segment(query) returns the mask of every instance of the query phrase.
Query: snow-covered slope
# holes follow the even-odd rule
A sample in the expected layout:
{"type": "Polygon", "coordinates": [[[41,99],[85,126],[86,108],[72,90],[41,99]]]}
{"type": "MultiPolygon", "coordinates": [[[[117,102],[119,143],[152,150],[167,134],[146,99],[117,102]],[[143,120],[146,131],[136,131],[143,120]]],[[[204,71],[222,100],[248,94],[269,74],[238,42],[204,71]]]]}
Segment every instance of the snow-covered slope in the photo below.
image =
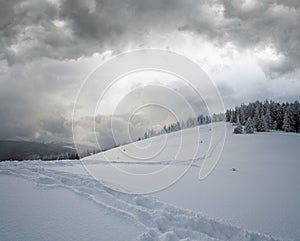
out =
{"type": "Polygon", "coordinates": [[[121,186],[121,190],[132,193],[153,193],[165,189],[177,181],[192,167],[199,167],[199,172],[204,160],[206,164],[204,170],[209,170],[216,159],[221,152],[226,134],[226,126],[224,122],[211,125],[200,126],[164,135],[154,137],[97,154],[83,158],[83,163],[87,172],[95,178],[100,180],[104,180],[121,186]]]}
{"type": "MultiPolygon", "coordinates": [[[[127,156],[135,150],[134,143],[105,153],[108,159],[104,159],[103,153],[92,156],[81,161],[63,161],[45,162],[37,161],[15,162],[0,162],[0,192],[5,193],[5,197],[1,196],[0,221],[0,239],[19,240],[20,232],[19,226],[23,224],[18,218],[12,219],[11,214],[18,216],[23,209],[29,209],[41,214],[39,220],[46,232],[43,240],[67,240],[74,237],[66,232],[71,232],[76,223],[84,224],[84,229],[73,230],[75,234],[81,232],[80,240],[240,240],[280,240],[270,236],[253,232],[247,231],[218,218],[210,218],[202,213],[227,219],[235,219],[225,214],[228,210],[234,213],[240,212],[247,217],[243,210],[235,210],[244,207],[241,203],[246,202],[244,209],[251,205],[251,199],[255,202],[261,200],[256,196],[263,195],[263,188],[271,188],[265,191],[270,198],[264,202],[259,208],[267,208],[276,214],[273,218],[271,212],[266,212],[262,209],[257,209],[257,223],[261,222],[259,213],[269,213],[271,219],[281,217],[282,226],[287,219],[291,219],[292,239],[300,238],[297,228],[300,222],[298,201],[300,200],[297,190],[299,163],[296,158],[299,153],[300,136],[291,134],[273,133],[235,136],[231,134],[232,127],[228,126],[229,130],[224,150],[219,164],[212,174],[203,181],[198,181],[197,177],[202,159],[199,155],[184,177],[169,188],[151,195],[130,194],[117,191],[142,185],[144,183],[135,183],[129,178],[125,178],[118,168],[131,173],[142,174],[157,171],[165,167],[170,168],[169,172],[178,174],[177,170],[181,171],[186,169],[190,164],[190,160],[179,159],[174,162],[169,155],[177,146],[171,144],[179,133],[173,133],[169,135],[169,143],[164,149],[163,155],[139,162],[127,156]],[[45,212],[44,208],[48,207],[55,208],[54,202],[59,200],[60,206],[73,206],[75,196],[70,198],[70,193],[62,195],[61,190],[71,191],[81,198],[76,207],[82,211],[87,209],[88,215],[71,216],[62,209],[55,218],[49,218],[49,212],[45,212]],[[23,202],[16,193],[20,192],[17,185],[10,184],[24,179],[38,186],[28,188],[21,194],[27,197],[28,203],[23,202]],[[45,205],[38,205],[35,209],[31,208],[30,196],[35,200],[41,198],[40,192],[50,192],[53,197],[42,199],[45,205]],[[52,230],[62,236],[60,238],[48,236],[56,221],[56,229],[52,230]],[[64,216],[71,218],[69,228],[64,230],[65,222],[64,216]],[[284,209],[280,216],[276,216],[279,201],[284,209]],[[94,225],[88,225],[89,216],[98,227],[97,232],[94,225]],[[99,181],[90,176],[86,171],[90,171],[99,181]],[[65,232],[60,232],[56,230],[60,225],[65,232]],[[95,217],[93,210],[99,213],[100,217],[95,217]],[[107,160],[114,162],[112,169],[107,160]],[[231,171],[232,166],[236,168],[236,172],[231,171]],[[216,209],[216,213],[221,215],[214,215],[212,211],[216,209]],[[280,196],[280,200],[275,199],[280,196]]],[[[36,222],[36,216],[22,213],[27,223],[28,231],[25,240],[40,240],[42,235],[31,235],[38,232],[35,226],[36,222]]],[[[210,127],[206,125],[203,129],[200,142],[203,146],[208,144],[205,135],[209,136],[210,127]]],[[[162,137],[157,137],[145,141],[151,141],[161,147],[162,137]]],[[[191,129],[183,131],[188,135],[194,135],[195,130],[191,129]]],[[[277,236],[284,236],[290,238],[284,232],[279,233],[272,232],[277,236]]],[[[270,232],[270,230],[264,229],[259,232],[270,232]]],[[[247,227],[247,222],[242,224],[247,227]]],[[[188,147],[184,150],[188,152],[188,147]]]]}
{"type": "MultiPolygon", "coordinates": [[[[191,240],[275,240],[270,237],[246,231],[222,222],[219,220],[209,218],[197,213],[179,208],[162,202],[149,196],[133,195],[119,193],[97,181],[85,176],[75,175],[71,173],[52,170],[48,170],[43,167],[45,164],[38,161],[33,162],[7,163],[1,163],[1,175],[5,174],[24,178],[35,183],[44,188],[46,187],[57,190],[57,194],[53,193],[53,199],[58,197],[55,195],[60,195],[60,188],[63,187],[85,197],[98,205],[100,209],[104,209],[106,214],[109,213],[117,219],[122,219],[144,231],[139,235],[138,240],[178,240],[186,238],[191,240]]],[[[111,227],[112,231],[120,232],[120,237],[126,234],[127,230],[119,226],[111,227]]],[[[7,232],[3,227],[8,219],[3,217],[2,213],[1,226],[2,234],[7,232]]],[[[64,205],[68,205],[68,200],[61,200],[64,205]]],[[[98,240],[106,240],[107,238],[101,236],[98,240]]],[[[102,220],[99,224],[99,229],[102,229],[102,220]]],[[[85,205],[77,208],[85,210],[85,205]]],[[[32,205],[28,203],[22,207],[27,209],[26,205],[32,205]]],[[[33,195],[30,193],[24,193],[24,195],[33,195]]],[[[27,222],[35,222],[29,219],[27,222]]],[[[47,216],[44,217],[47,223],[47,216]]],[[[16,230],[19,223],[16,223],[16,230]]],[[[35,227],[31,226],[34,232],[35,227]]],[[[60,215],[64,216],[63,211],[60,215]]],[[[66,224],[61,223],[62,227],[66,224]]],[[[52,200],[48,200],[50,204],[52,200]]],[[[69,205],[74,205],[70,202],[69,205]]],[[[5,187],[1,186],[1,189],[5,187]]],[[[51,221],[56,222],[56,220],[51,221]]]]}

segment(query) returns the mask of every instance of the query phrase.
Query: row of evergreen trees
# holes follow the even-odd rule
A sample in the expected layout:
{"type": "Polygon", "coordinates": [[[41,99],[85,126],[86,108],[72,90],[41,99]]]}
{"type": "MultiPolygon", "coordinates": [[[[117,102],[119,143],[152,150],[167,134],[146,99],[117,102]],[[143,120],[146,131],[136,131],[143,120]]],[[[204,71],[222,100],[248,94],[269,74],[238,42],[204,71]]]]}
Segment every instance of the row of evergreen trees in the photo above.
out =
{"type": "Polygon", "coordinates": [[[14,160],[35,160],[41,160],[45,161],[52,160],[66,160],[79,159],[79,157],[75,149],[74,151],[57,153],[38,153],[25,155],[24,157],[20,158],[21,159],[14,157],[10,159],[14,160]]]}
{"type": "Polygon", "coordinates": [[[226,122],[237,123],[237,128],[235,129],[235,133],[240,133],[238,132],[243,131],[242,126],[245,126],[244,131],[247,133],[252,133],[255,131],[262,132],[274,129],[275,130],[282,130],[288,132],[293,132],[300,133],[300,105],[298,101],[296,101],[293,103],[280,103],[266,100],[265,102],[258,101],[250,103],[247,105],[243,104],[235,109],[230,109],[226,111],[226,122]]]}
{"type": "Polygon", "coordinates": [[[144,134],[144,139],[155,136],[167,133],[178,131],[182,129],[191,128],[199,125],[208,124],[212,122],[217,122],[226,120],[225,119],[225,115],[222,113],[218,114],[213,114],[212,116],[208,116],[200,115],[195,118],[190,117],[185,121],[181,121],[181,124],[179,121],[174,123],[170,123],[169,125],[164,125],[162,129],[160,130],[155,130],[152,128],[148,129],[144,134]]]}

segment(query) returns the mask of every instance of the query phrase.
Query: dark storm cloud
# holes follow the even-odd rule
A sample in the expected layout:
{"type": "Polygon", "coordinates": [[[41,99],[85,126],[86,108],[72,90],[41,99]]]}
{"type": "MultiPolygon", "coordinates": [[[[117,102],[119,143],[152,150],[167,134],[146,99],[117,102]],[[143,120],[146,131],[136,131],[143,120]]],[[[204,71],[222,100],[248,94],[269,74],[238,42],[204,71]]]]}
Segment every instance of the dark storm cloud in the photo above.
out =
{"type": "Polygon", "coordinates": [[[46,64],[42,61],[34,61],[23,65],[15,65],[6,69],[1,72],[0,85],[0,121],[1,125],[0,130],[0,139],[33,139],[42,141],[61,140],[65,140],[71,137],[71,127],[69,121],[69,116],[71,115],[72,107],[71,103],[75,97],[71,87],[78,90],[78,81],[76,77],[78,68],[72,69],[71,74],[67,76],[65,72],[70,68],[68,66],[60,67],[56,66],[55,62],[46,64]]]}
{"type": "Polygon", "coordinates": [[[18,94],[14,93],[0,93],[0,121],[1,125],[0,132],[0,139],[20,139],[46,141],[68,140],[71,136],[71,131],[70,124],[65,115],[68,111],[69,107],[55,103],[51,98],[51,103],[49,103],[49,97],[43,91],[43,94],[36,94],[33,96],[29,96],[19,91],[18,94]]]}
{"type": "Polygon", "coordinates": [[[49,4],[45,1],[38,1],[34,0],[28,1],[18,1],[14,0],[10,1],[1,0],[0,4],[1,14],[1,23],[0,34],[1,38],[0,43],[1,53],[1,57],[6,59],[9,63],[13,63],[19,60],[19,59],[26,60],[47,55],[47,42],[52,40],[46,40],[48,32],[49,33],[55,34],[55,30],[51,24],[51,21],[56,18],[57,10],[54,5],[49,4]]]}
{"type": "MultiPolygon", "coordinates": [[[[300,21],[300,0],[267,0],[263,1],[249,0],[240,1],[236,0],[204,0],[200,1],[190,0],[123,0],[44,0],[0,0],[0,120],[1,124],[0,133],[0,138],[14,138],[18,136],[33,139],[70,138],[70,115],[71,107],[80,83],[90,69],[83,70],[76,62],[67,66],[66,62],[107,50],[118,52],[124,49],[135,48],[142,46],[164,48],[159,41],[155,41],[155,36],[167,36],[174,32],[201,36],[211,43],[221,47],[231,43],[239,52],[248,51],[260,51],[270,47],[281,58],[263,60],[260,64],[269,76],[281,75],[294,71],[300,67],[300,29],[298,25],[300,21]]],[[[223,95],[232,95],[232,88],[224,85],[220,87],[223,95]]]]}
{"type": "Polygon", "coordinates": [[[180,30],[195,32],[205,35],[214,40],[219,44],[232,43],[241,51],[249,49],[253,51],[261,50],[268,47],[274,48],[276,54],[281,55],[282,59],[278,62],[265,63],[264,67],[268,74],[280,74],[292,71],[300,67],[299,63],[300,55],[300,31],[298,27],[300,20],[300,16],[299,1],[268,1],[249,1],[223,0],[210,5],[217,7],[215,12],[219,17],[212,20],[204,19],[198,15],[192,14],[191,17],[192,21],[187,22],[180,30]],[[209,30],[205,24],[203,28],[203,22],[210,22],[209,30]]]}
{"type": "Polygon", "coordinates": [[[233,23],[230,27],[229,33],[232,40],[243,47],[254,47],[259,48],[271,46],[280,54],[284,57],[281,62],[276,64],[270,64],[269,69],[270,73],[274,72],[279,74],[289,72],[299,67],[300,51],[300,31],[297,24],[300,22],[300,2],[296,0],[284,1],[284,0],[256,2],[258,3],[256,5],[243,8],[235,1],[224,0],[225,14],[225,19],[231,19],[233,23]]]}
{"type": "Polygon", "coordinates": [[[166,34],[173,31],[183,31],[196,33],[205,36],[209,40],[221,45],[232,43],[241,50],[250,49],[262,49],[266,47],[272,47],[282,58],[279,63],[264,64],[269,73],[284,73],[299,68],[300,50],[300,31],[298,25],[300,21],[299,0],[267,0],[263,1],[249,0],[240,1],[232,0],[195,1],[191,0],[184,1],[178,0],[155,0],[151,1],[141,0],[89,0],[85,1],[75,0],[61,0],[56,3],[52,2],[32,0],[24,1],[1,1],[1,56],[12,63],[27,59],[46,56],[60,59],[77,58],[83,55],[89,55],[97,51],[100,52],[107,48],[117,51],[129,46],[138,46],[148,39],[151,33],[166,34]],[[61,20],[65,26],[57,26],[54,21],[61,20]],[[16,44],[20,49],[15,50],[16,44]]]}

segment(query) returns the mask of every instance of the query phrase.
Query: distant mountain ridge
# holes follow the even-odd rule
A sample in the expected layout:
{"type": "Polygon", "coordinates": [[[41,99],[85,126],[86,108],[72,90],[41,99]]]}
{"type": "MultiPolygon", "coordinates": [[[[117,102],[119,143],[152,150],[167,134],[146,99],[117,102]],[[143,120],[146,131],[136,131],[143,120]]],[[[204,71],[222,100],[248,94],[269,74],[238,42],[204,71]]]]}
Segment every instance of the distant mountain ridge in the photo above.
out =
{"type": "Polygon", "coordinates": [[[28,160],[39,159],[43,160],[72,159],[78,159],[77,150],[73,147],[74,145],[67,143],[51,143],[47,144],[35,142],[25,141],[0,140],[0,161],[11,160],[28,160]]]}

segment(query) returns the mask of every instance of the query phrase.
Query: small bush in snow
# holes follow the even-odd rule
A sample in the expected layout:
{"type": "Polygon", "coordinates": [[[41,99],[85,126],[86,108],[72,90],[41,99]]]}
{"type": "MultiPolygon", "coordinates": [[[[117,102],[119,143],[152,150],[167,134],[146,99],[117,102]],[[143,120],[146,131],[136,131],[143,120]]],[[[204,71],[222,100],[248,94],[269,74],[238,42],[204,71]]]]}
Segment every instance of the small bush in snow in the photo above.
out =
{"type": "Polygon", "coordinates": [[[239,125],[234,129],[233,133],[238,134],[242,134],[243,133],[243,129],[241,125],[239,125]]]}

